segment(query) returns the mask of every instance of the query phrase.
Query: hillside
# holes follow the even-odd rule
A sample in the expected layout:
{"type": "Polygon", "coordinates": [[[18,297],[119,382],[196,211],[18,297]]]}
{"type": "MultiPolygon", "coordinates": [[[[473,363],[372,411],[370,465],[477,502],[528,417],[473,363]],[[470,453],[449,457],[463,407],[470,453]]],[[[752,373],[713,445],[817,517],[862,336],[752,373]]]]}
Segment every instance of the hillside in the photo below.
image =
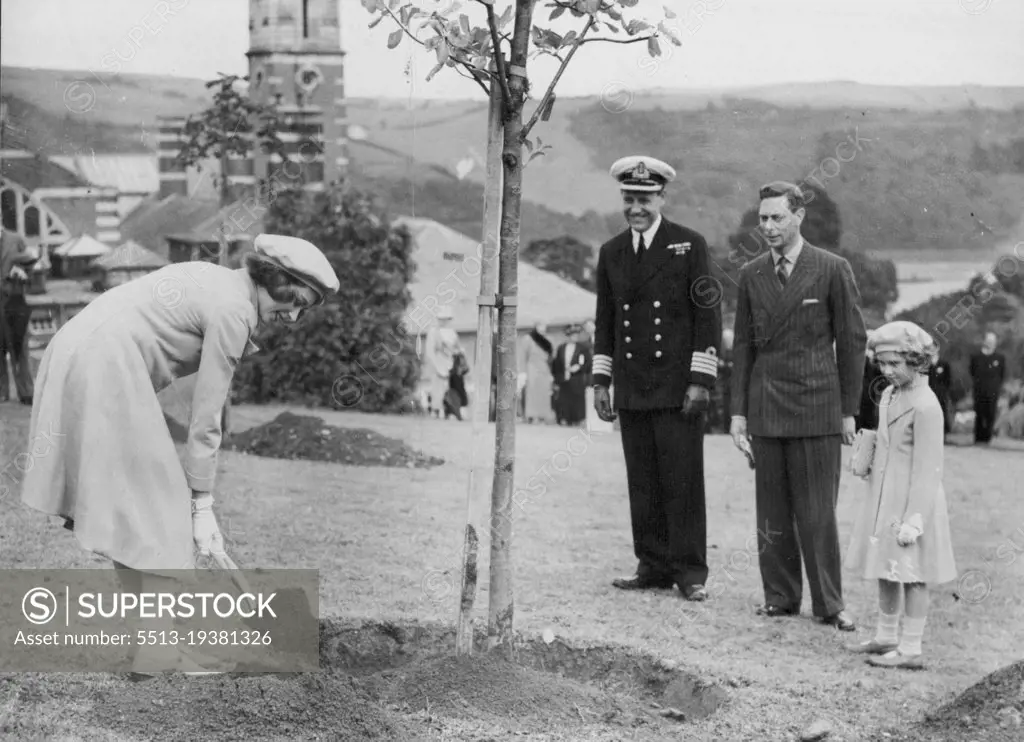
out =
{"type": "MultiPolygon", "coordinates": [[[[986,255],[1021,220],[1024,201],[1024,164],[1008,163],[1004,153],[1018,151],[1024,125],[1024,88],[899,88],[838,82],[732,90],[656,91],[628,97],[628,107],[590,99],[559,99],[550,121],[539,124],[533,135],[554,148],[528,165],[523,182],[530,204],[524,211],[524,240],[568,233],[595,244],[621,227],[617,191],[606,173],[613,158],[644,151],[672,162],[680,172],[668,213],[704,232],[713,244],[724,245],[745,210],[756,203],[756,187],[771,178],[804,179],[856,131],[862,140],[859,151],[847,144],[839,153],[847,162],[828,161],[823,182],[842,212],[844,248],[890,252],[986,255]]],[[[398,201],[394,210],[434,216],[471,234],[479,234],[486,108],[482,101],[405,101],[352,99],[348,106],[349,119],[366,133],[366,141],[352,143],[353,173],[398,201]]],[[[44,152],[135,151],[152,147],[156,115],[185,114],[201,109],[209,98],[202,80],[128,75],[99,79],[90,73],[3,68],[3,90],[26,147],[44,152]]]]}

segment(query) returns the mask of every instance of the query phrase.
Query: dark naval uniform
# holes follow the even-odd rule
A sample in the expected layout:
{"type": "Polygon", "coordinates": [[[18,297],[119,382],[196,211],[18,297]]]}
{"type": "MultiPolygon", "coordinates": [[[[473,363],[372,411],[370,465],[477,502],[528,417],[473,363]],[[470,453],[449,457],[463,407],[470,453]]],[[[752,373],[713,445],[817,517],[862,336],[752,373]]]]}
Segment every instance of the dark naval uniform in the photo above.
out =
{"type": "Polygon", "coordinates": [[[674,581],[684,591],[687,586],[704,585],[707,579],[705,490],[703,456],[704,416],[682,414],[688,387],[693,384],[712,389],[716,382],[721,331],[719,285],[710,275],[708,250],[705,239],[697,232],[662,218],[649,246],[639,252],[634,246],[638,236],[629,228],[600,247],[597,269],[597,302],[593,368],[594,384],[607,387],[614,381],[614,409],[619,413],[627,474],[635,555],[638,560],[637,579],[669,588],[674,581]]]}

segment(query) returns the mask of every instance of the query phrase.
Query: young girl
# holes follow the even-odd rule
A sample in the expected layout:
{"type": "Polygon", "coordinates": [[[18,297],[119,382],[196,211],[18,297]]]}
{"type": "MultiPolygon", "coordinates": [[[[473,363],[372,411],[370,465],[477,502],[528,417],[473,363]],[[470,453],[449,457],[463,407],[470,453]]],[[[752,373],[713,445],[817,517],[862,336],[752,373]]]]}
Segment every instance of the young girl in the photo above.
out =
{"type": "Polygon", "coordinates": [[[929,603],[928,585],[951,582],[957,575],[952,547],[946,499],[942,483],[944,444],[944,422],[942,406],[928,384],[927,372],[938,356],[938,347],[929,334],[913,323],[898,321],[881,326],[868,341],[881,373],[891,382],[880,399],[877,437],[869,477],[869,494],[857,518],[846,561],[846,568],[859,572],[863,578],[879,580],[879,618],[874,639],[848,647],[852,652],[870,655],[867,662],[881,667],[923,668],[921,644],[929,603]],[[906,597],[902,638],[898,637],[901,597],[906,597]]]}

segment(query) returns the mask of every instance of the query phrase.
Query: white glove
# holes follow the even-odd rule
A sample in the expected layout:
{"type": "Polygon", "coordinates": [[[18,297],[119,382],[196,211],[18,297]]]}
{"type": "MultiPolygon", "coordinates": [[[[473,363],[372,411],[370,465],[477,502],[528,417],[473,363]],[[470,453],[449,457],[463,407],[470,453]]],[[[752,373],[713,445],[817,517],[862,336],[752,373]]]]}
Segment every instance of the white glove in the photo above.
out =
{"type": "Polygon", "coordinates": [[[225,553],[224,541],[212,508],[213,502],[213,495],[208,493],[192,498],[192,522],[194,543],[201,556],[221,555],[225,553]]]}
{"type": "Polygon", "coordinates": [[[897,537],[898,544],[902,546],[908,546],[912,544],[918,539],[921,534],[921,530],[914,526],[904,523],[900,527],[897,537]]]}
{"type": "Polygon", "coordinates": [[[10,270],[9,277],[13,279],[22,281],[27,280],[27,275],[25,271],[18,265],[14,265],[10,270]]]}

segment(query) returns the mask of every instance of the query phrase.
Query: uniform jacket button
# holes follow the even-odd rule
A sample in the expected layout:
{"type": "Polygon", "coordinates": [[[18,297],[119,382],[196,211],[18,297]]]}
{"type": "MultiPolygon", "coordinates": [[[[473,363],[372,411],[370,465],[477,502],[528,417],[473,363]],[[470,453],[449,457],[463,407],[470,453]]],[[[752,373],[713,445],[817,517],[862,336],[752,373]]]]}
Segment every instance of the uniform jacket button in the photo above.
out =
{"type": "Polygon", "coordinates": [[[662,337],[660,334],[656,334],[655,336],[655,340],[658,341],[660,341],[662,337]]]}
{"type": "Polygon", "coordinates": [[[659,308],[661,305],[660,301],[655,300],[653,303],[654,308],[659,308]]]}
{"type": "Polygon", "coordinates": [[[659,358],[662,356],[662,352],[660,350],[655,352],[655,357],[659,358]]]}
{"type": "Polygon", "coordinates": [[[654,324],[659,325],[661,324],[661,319],[659,318],[655,318],[654,320],[654,324]]]}
{"type": "Polygon", "coordinates": [[[629,304],[624,304],[623,307],[624,310],[627,311],[629,310],[630,306],[629,304]]]}
{"type": "Polygon", "coordinates": [[[624,326],[627,327],[631,326],[630,325],[630,321],[626,320],[624,322],[624,326]]]}
{"type": "Polygon", "coordinates": [[[627,359],[631,359],[632,358],[632,354],[628,352],[624,355],[627,359]]]}
{"type": "Polygon", "coordinates": [[[628,343],[631,342],[631,338],[630,336],[626,336],[624,341],[628,343]]]}

